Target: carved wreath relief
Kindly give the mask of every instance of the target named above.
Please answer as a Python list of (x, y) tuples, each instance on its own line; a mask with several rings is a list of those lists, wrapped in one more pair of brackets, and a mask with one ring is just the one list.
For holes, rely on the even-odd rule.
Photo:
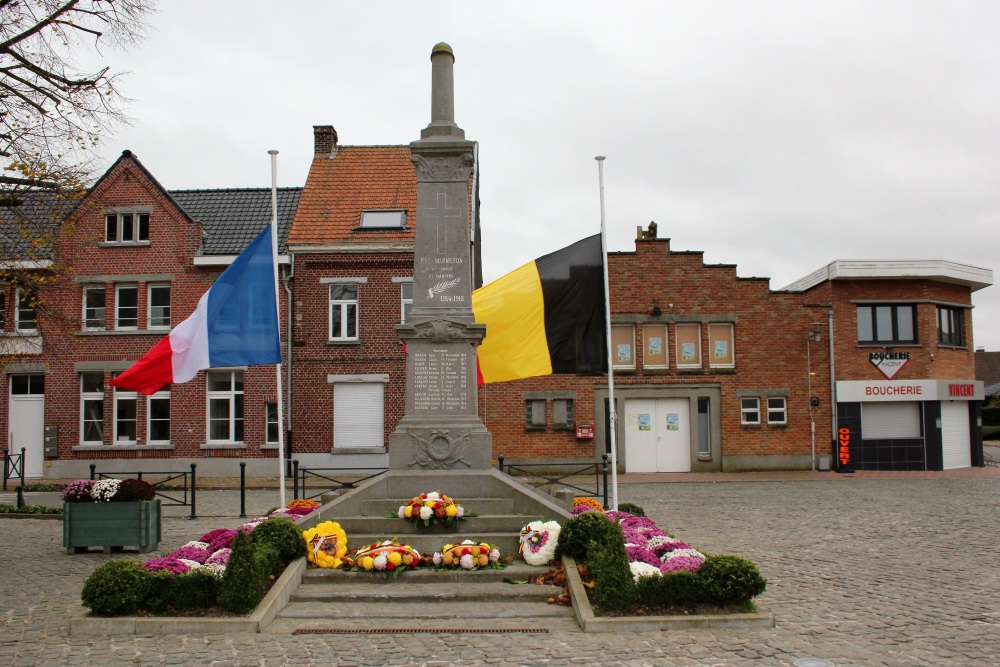
[(408, 429), (408, 433), (414, 442), (414, 459), (407, 464), (411, 467), (416, 466), (433, 469), (451, 469), (457, 467), (456, 464), (462, 464), (467, 467), (471, 467), (471, 463), (465, 458), (470, 431), (464, 430), (452, 432), (447, 429)]

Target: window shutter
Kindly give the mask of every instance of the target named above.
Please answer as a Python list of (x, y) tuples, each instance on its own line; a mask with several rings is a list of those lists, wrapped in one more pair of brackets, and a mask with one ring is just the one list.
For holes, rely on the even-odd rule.
[(334, 448), (384, 447), (384, 383), (334, 383)]

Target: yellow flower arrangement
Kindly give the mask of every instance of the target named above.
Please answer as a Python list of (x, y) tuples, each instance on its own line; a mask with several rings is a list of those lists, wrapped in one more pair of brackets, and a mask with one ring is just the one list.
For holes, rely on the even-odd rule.
[(603, 511), (603, 506), (601, 503), (590, 497), (574, 497), (574, 508), (581, 506), (585, 506), (599, 511)]
[(421, 565), (422, 557), (418, 551), (408, 545), (399, 543), (397, 537), (393, 539), (374, 543), (358, 550), (353, 559), (354, 568), (359, 570), (384, 572), (388, 573), (400, 571)]
[[(409, 520), (419, 527), (428, 527), (435, 524), (440, 524), (451, 528), (456, 527), (459, 521), (467, 515), (463, 507), (454, 499), (439, 491), (424, 493), (414, 497), (404, 505), (400, 506), (396, 514), (399, 518)], [(390, 512), (387, 516), (393, 516)]]
[(307, 556), (310, 566), (325, 568), (339, 568), (342, 564), (347, 551), (347, 537), (345, 532), (337, 522), (327, 521), (302, 532), (307, 545)]
[(476, 543), (470, 540), (466, 540), (460, 543), (444, 544), (440, 553), (435, 553), (433, 557), (433, 564), (440, 567), (457, 567), (468, 570), (491, 567), (496, 568), (502, 568), (503, 564), (500, 560), (500, 553), (497, 548), (487, 543)]

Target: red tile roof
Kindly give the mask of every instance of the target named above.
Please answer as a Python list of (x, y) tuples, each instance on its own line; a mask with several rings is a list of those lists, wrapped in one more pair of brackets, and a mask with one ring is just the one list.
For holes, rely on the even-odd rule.
[[(288, 237), (288, 244), (373, 243), (411, 241), (415, 239), (417, 188), (415, 168), (411, 160), (411, 152), (408, 146), (339, 146), (334, 157), (322, 155), (314, 157)], [(406, 210), (406, 228), (402, 230), (371, 229), (359, 230), (361, 211), (400, 209)]]

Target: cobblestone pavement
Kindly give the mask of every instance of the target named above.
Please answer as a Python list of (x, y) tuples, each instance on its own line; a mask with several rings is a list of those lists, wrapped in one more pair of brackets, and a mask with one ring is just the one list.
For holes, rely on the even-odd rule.
[[(279, 635), (68, 636), (69, 619), (82, 611), (78, 597), (84, 578), (109, 557), (97, 552), (68, 556), (62, 547), (60, 521), (0, 519), (0, 568), (0, 665), (207, 665), (225, 667), (321, 665), (793, 665), (804, 658), (825, 659), (839, 666), (1000, 665), (1000, 476), (918, 479), (902, 477), (852, 478), (828, 474), (824, 481), (776, 481), (708, 483), (621, 483), (620, 499), (641, 504), (659, 525), (705, 551), (742, 554), (756, 562), (770, 583), (759, 605), (775, 614), (777, 627), (769, 630), (695, 630), (597, 635), (562, 629), (547, 635)], [(215, 527), (238, 525), (239, 497), (234, 491), (199, 492), (199, 519), (189, 521), (180, 507), (165, 511), (163, 549), (171, 549)], [(277, 504), (277, 491), (250, 493), (247, 509), (260, 513)]]

